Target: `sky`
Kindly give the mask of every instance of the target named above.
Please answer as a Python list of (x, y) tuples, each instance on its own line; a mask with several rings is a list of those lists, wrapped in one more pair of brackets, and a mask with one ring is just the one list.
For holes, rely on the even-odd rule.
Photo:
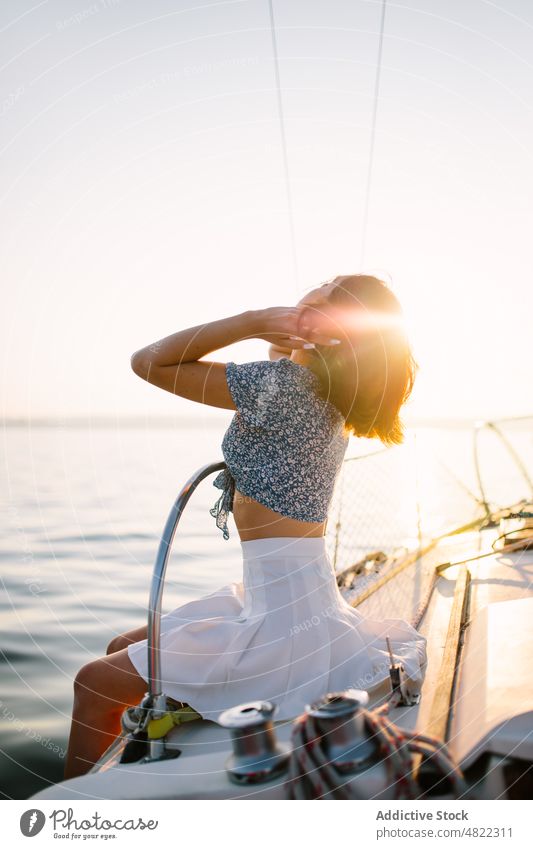
[[(268, 0), (233, 0), (219, 2), (111, 0), (6, 1), (0, 6), (1, 227), (2, 309), (0, 315), (1, 417), (218, 415), (215, 411), (147, 385), (130, 370), (131, 353), (178, 330), (252, 309), (295, 304), (304, 292), (337, 275), (367, 272), (387, 279), (403, 305), (420, 371), (406, 411), (409, 417), (493, 418), (531, 413), (531, 319), (533, 303), (531, 264), (533, 110), (533, 5), (525, 0), (410, 0), (406, 3), (387, 2), (366, 230), (364, 224), (382, 0), (273, 0), (283, 123), (280, 117)], [(216, 351), (208, 359), (244, 361), (268, 357), (266, 342), (250, 340)]]

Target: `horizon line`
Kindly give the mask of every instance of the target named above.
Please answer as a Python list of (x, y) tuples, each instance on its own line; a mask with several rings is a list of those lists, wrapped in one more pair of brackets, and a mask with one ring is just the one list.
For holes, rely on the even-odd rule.
[[(93, 415), (89, 414), (59, 415), (15, 416), (6, 416), (1, 418), (2, 425), (7, 428), (29, 426), (39, 427), (62, 426), (71, 428), (92, 426), (99, 427), (105, 427), (121, 425), (127, 427), (151, 426), (160, 427), (167, 427), (199, 424), (198, 417), (189, 414), (171, 415), (155, 415), (127, 414), (119, 417), (106, 414)], [(506, 418), (487, 419), (481, 416), (404, 416), (403, 420), (406, 427), (472, 427), (480, 422), (497, 421), (517, 421), (533, 418), (532, 414)], [(225, 418), (224, 414), (218, 413), (213, 417), (206, 417), (201, 420), (202, 426), (218, 425), (221, 419)], [(232, 409), (224, 413), (233, 413)]]

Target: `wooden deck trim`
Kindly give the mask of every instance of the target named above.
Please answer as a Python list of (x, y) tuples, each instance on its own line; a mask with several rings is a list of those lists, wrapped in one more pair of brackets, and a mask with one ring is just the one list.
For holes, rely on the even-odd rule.
[(459, 653), (462, 634), (466, 621), (471, 575), (469, 568), (463, 568), (460, 572), (455, 585), (453, 603), (441, 663), (427, 727), (423, 732), (445, 742), (447, 737), (454, 685), (458, 669)]

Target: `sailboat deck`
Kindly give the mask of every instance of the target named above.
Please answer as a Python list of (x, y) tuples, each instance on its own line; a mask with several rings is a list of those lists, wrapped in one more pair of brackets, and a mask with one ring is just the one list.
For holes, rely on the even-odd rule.
[[(234, 798), (285, 798), (283, 780), (256, 787), (229, 785), (224, 766), (231, 749), (228, 731), (217, 724), (201, 720), (175, 729), (169, 733), (166, 745), (180, 747), (180, 758), (144, 764), (117, 764), (118, 751), (100, 770), (49, 788), (33, 797), (71, 799), (198, 798), (200, 782), (202, 798)], [(433, 548), (360, 604), (359, 609), (368, 616), (409, 619), (415, 615), (429, 587), (436, 565), (466, 558), (490, 551), (492, 542), (499, 534), (498, 529), (489, 529), (445, 537)], [(419, 629), (428, 642), (428, 666), (419, 705), (391, 710), (390, 719), (402, 727), (425, 731), (431, 719), (431, 713), (441, 680), (443, 652), (448, 633), (456, 583), (464, 566), (449, 567), (438, 579)], [(494, 554), (467, 564), (472, 576), (469, 618), (471, 622), (488, 604), (529, 599), (533, 596), (533, 550), (503, 554)], [(276, 733), (280, 742), (289, 743), (292, 722), (276, 723)], [(374, 694), (369, 707), (386, 699), (388, 682)], [(469, 726), (467, 738), (469, 750), (473, 750), (476, 743), (476, 729)], [(460, 733), (455, 723), (450, 742), (451, 750)], [(463, 654), (468, 651), (468, 626)], [(462, 756), (468, 755), (462, 739)], [(533, 710), (533, 693), (529, 709)], [(466, 682), (467, 691), (472, 687)]]

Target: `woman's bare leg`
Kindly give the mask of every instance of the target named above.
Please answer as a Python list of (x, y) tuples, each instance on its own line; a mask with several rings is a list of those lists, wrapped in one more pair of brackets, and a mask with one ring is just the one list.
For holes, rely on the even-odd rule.
[(126, 648), (130, 644), (147, 638), (147, 625), (145, 625), (140, 627), (118, 635), (111, 640), (107, 648), (106, 653), (108, 655)]
[(72, 720), (64, 776), (66, 780), (86, 773), (121, 732), (120, 718), (125, 707), (139, 704), (147, 689), (147, 682), (139, 676), (128, 655), (127, 647), (82, 666), (74, 682), (74, 698)]
[[(145, 625), (140, 627), (116, 636), (110, 642), (105, 653), (108, 655), (126, 648), (133, 643), (147, 638), (147, 626)], [(167, 697), (168, 706), (173, 708), (182, 705), (186, 704), (168, 696)]]

